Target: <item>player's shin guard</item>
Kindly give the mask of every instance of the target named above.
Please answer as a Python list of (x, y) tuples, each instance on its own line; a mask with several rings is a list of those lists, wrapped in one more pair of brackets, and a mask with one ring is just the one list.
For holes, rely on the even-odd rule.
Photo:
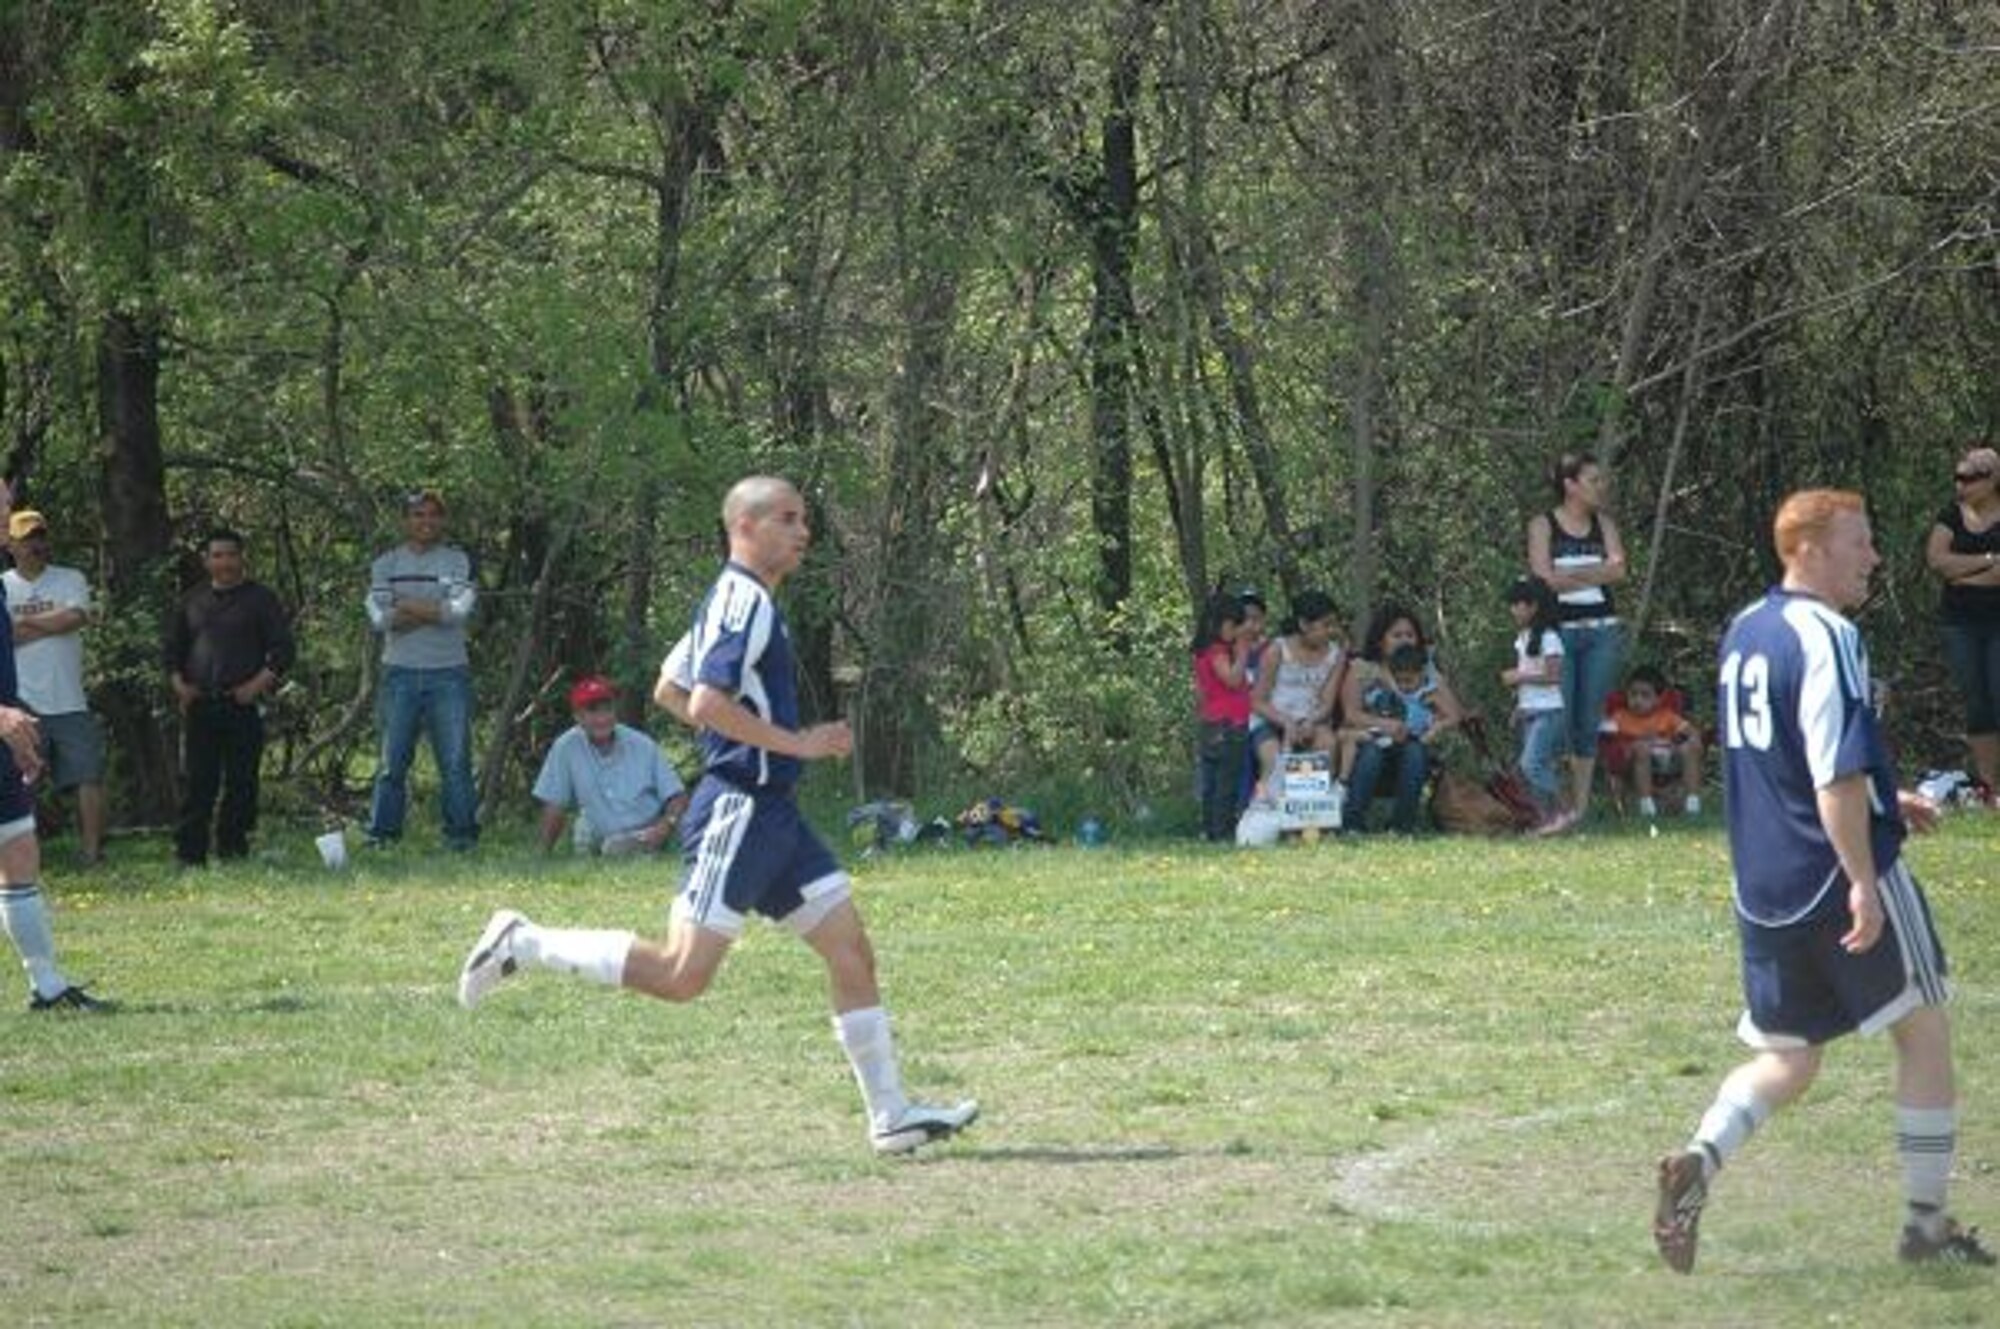
[(851, 1064), (873, 1127), (879, 1127), (897, 1117), (907, 1104), (898, 1067), (888, 1015), (883, 1007), (876, 1006), (840, 1013), (833, 1018), (836, 1035)]
[(621, 984), (627, 956), (637, 936), (629, 931), (545, 928), (524, 923), (513, 941), (514, 953), (525, 963), (576, 975), (606, 986), (617, 986)]
[(1771, 1109), (1732, 1079), (1724, 1082), (1715, 1099), (1703, 1117), (1689, 1146), (1704, 1157), (1707, 1174), (1712, 1175), (1736, 1152), (1742, 1148), (1770, 1114)]
[(56, 963), (55, 948), (44, 899), (36, 883), (0, 887), (0, 929), (4, 929), (20, 956), (35, 996), (46, 998), (55, 996), (69, 986)]
[(1936, 1236), (1943, 1226), (1949, 1174), (1953, 1164), (1956, 1139), (1956, 1111), (1951, 1108), (1913, 1108), (1898, 1104), (1895, 1110), (1896, 1148), (1903, 1175), (1911, 1222), (1923, 1227), (1926, 1236)]

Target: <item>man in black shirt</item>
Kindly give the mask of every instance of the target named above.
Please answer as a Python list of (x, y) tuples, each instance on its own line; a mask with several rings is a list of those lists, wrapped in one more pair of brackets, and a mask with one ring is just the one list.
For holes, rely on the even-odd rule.
[[(212, 818), (218, 857), (226, 859), (245, 857), (257, 813), (258, 772), (265, 736), (259, 699), (275, 689), (294, 659), (295, 647), (288, 617), (273, 591), (246, 577), (242, 536), (221, 528), (204, 539), (203, 560), (210, 580), (188, 592), (168, 632), (167, 659), (172, 686), (184, 721), (186, 788), (176, 836), (176, 856), (183, 865), (198, 866), (206, 863)], [(219, 819), (214, 816), (218, 793), (222, 796)]]

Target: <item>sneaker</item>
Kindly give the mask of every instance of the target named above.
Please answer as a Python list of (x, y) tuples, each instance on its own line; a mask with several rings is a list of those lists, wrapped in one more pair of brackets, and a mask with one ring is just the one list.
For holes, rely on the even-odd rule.
[(1572, 810), (1564, 810), (1553, 814), (1534, 828), (1530, 834), (1541, 837), (1551, 837), (1563, 834), (1575, 827), (1582, 819), (1580, 814)]
[(1707, 1199), (1706, 1181), (1701, 1153), (1690, 1150), (1666, 1156), (1658, 1164), (1658, 1197), (1653, 1227), (1654, 1240), (1663, 1260), (1677, 1273), (1690, 1273), (1695, 1262), (1700, 1215)]
[(975, 1100), (965, 1100), (952, 1108), (920, 1103), (910, 1103), (892, 1120), (874, 1129), (871, 1134), (871, 1145), (877, 1154), (898, 1155), (912, 1152), (927, 1144), (953, 1136), (977, 1120), (979, 1109)]
[(28, 1008), (31, 1012), (69, 1012), (99, 1014), (111, 1013), (115, 1008), (115, 1003), (93, 997), (81, 986), (72, 985), (47, 998), (35, 993), (31, 998)]
[(1992, 1266), (1996, 1264), (1996, 1256), (1979, 1241), (1977, 1228), (1962, 1229), (1955, 1220), (1947, 1218), (1938, 1237), (1927, 1237), (1916, 1223), (1905, 1224), (1898, 1249), (1899, 1258), (1906, 1262)]
[(511, 910), (500, 910), (493, 915), (461, 968), (458, 985), (458, 1000), (465, 1009), (472, 1009), (504, 979), (512, 975), (519, 966), (512, 945), (515, 932), (528, 921), (523, 915)]

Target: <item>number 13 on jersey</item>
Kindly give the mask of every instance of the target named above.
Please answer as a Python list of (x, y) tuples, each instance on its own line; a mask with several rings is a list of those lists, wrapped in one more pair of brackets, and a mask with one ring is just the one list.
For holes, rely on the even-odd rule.
[(1770, 670), (1768, 658), (1760, 653), (1743, 656), (1741, 652), (1731, 652), (1723, 662), (1720, 674), (1721, 705), (1723, 712), (1725, 745), (1731, 749), (1748, 747), (1761, 751), (1770, 749), (1774, 731), (1770, 692)]

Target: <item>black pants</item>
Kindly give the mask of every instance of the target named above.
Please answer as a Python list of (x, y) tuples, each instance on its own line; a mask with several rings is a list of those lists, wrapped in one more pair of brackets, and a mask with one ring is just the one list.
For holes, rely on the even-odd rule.
[[(224, 696), (199, 699), (191, 705), (184, 719), (186, 789), (176, 834), (176, 856), (183, 864), (200, 865), (207, 860), (212, 820), (217, 856), (224, 859), (245, 857), (257, 817), (259, 767), (265, 739), (262, 713), (256, 705), (244, 706)], [(221, 801), (219, 817), (214, 814), (219, 793)]]
[(1201, 727), (1200, 751), (1200, 784), (1204, 839), (1216, 842), (1232, 842), (1239, 813), (1247, 752), (1247, 728), (1227, 723), (1204, 722)]

